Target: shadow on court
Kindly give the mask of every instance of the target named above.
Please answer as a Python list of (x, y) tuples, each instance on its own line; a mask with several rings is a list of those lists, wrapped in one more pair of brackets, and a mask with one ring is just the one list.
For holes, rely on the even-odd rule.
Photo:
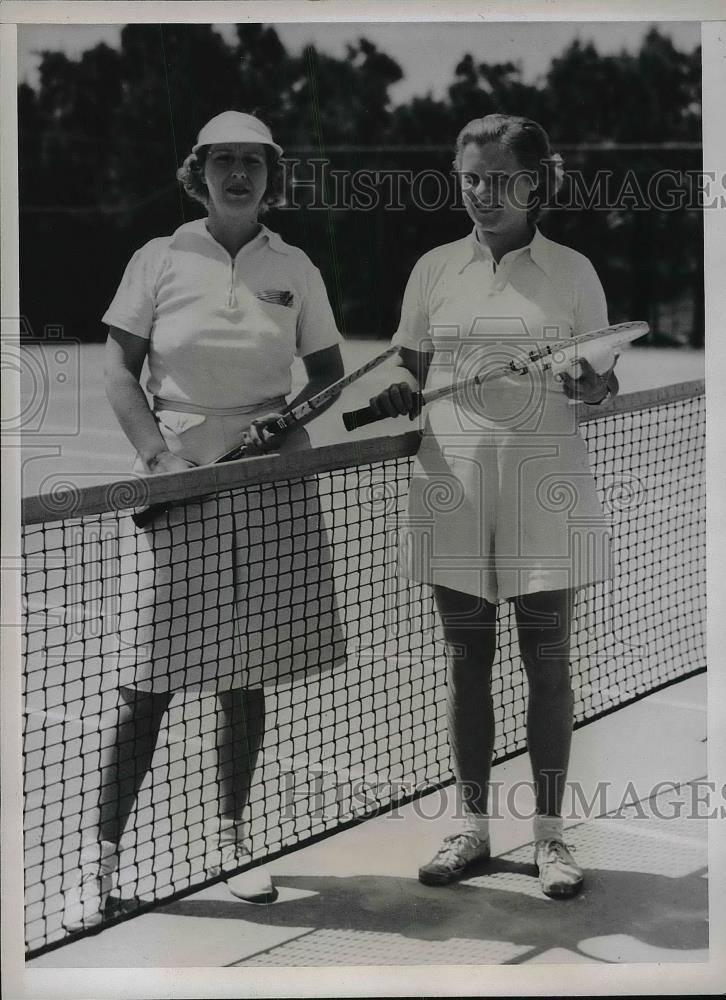
[[(444, 942), (451, 939), (508, 944), (499, 960), (511, 964), (555, 948), (578, 952), (580, 941), (602, 937), (632, 938), (646, 946), (673, 952), (671, 961), (684, 960), (677, 954), (708, 948), (708, 908), (705, 868), (677, 878), (631, 871), (587, 869), (585, 887), (579, 896), (569, 901), (551, 901), (540, 895), (534, 865), (499, 857), (473, 870), (465, 882), (437, 888), (425, 887), (413, 879), (388, 876), (281, 876), (278, 881), (280, 897), (274, 905), (257, 907), (232, 900), (181, 900), (157, 910), (169, 916), (237, 920), (296, 931), (304, 927), (305, 952), (314, 959), (313, 939), (318, 931), (354, 931), (362, 947), (368, 933), (416, 939), (420, 942)], [(275, 965), (306, 964), (298, 943), (295, 964), (284, 959), (285, 944), (266, 950)], [(406, 965), (406, 946), (401, 946), (397, 962)], [(231, 964), (256, 964), (254, 955)], [(353, 950), (339, 962), (352, 961)]]

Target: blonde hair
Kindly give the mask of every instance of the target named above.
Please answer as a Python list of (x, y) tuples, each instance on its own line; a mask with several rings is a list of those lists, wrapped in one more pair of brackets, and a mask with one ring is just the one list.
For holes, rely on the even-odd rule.
[(530, 195), (527, 215), (531, 222), (537, 221), (548, 198), (559, 190), (564, 176), (563, 160), (559, 154), (552, 154), (549, 137), (543, 127), (533, 120), (524, 117), (502, 114), (491, 114), (484, 117), (472, 120), (462, 129), (456, 140), (455, 169), (460, 170), (463, 151), (468, 144), (473, 143), (482, 146), (488, 143), (500, 143), (513, 153), (521, 167), (536, 177), (536, 183)]

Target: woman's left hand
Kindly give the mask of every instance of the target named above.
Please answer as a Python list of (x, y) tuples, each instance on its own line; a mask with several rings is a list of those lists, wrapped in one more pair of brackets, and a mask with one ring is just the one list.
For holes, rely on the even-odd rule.
[(254, 446), (264, 452), (274, 451), (279, 446), (282, 436), (278, 424), (283, 415), (279, 413), (271, 413), (253, 420), (247, 432)]
[(619, 387), (617, 378), (614, 373), (615, 364), (605, 373), (599, 374), (585, 358), (579, 358), (580, 372), (579, 376), (575, 378), (565, 371), (561, 372), (560, 378), (565, 394), (572, 400), (584, 402), (591, 405), (597, 405), (601, 403), (610, 395), (616, 395)]

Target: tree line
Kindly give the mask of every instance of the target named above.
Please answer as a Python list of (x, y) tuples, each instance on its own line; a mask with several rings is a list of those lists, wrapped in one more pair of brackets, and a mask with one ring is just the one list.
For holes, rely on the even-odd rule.
[[(423, 251), (468, 231), (462, 210), (431, 209), (431, 195), (409, 183), (426, 173), (450, 179), (454, 137), (468, 120), (496, 111), (527, 115), (543, 123), (570, 170), (586, 184), (605, 170), (618, 186), (630, 173), (645, 191), (656, 172), (667, 170), (674, 177), (701, 169), (700, 49), (684, 53), (654, 27), (646, 34), (638, 52), (601, 55), (593, 44), (575, 41), (556, 57), (540, 80), (526, 83), (518, 63), (479, 63), (473, 54), (463, 54), (443, 99), (424, 94), (394, 107), (389, 90), (404, 74), (397, 62), (363, 36), (349, 44), (342, 59), (310, 47), (289, 53), (272, 25), (238, 25), (232, 44), (207, 25), (126, 25), (118, 49), (100, 43), (73, 59), (55, 50), (42, 52), (37, 88), (22, 83), (18, 89), (21, 307), (36, 335), (48, 324), (63, 324), (68, 335), (91, 341), (105, 336), (100, 320), (133, 250), (203, 212), (180, 192), (174, 176), (204, 121), (230, 106), (260, 114), (293, 162), (302, 208), (275, 211), (268, 221), (284, 238), (303, 247), (322, 270), (344, 334), (390, 336), (396, 326), (402, 293), (410, 268)], [(657, 338), (703, 344), (702, 213), (692, 203), (671, 208), (623, 200), (623, 205), (594, 204), (575, 211), (555, 207), (543, 218), (543, 231), (591, 256), (603, 280), (613, 319), (648, 318)], [(330, 198), (331, 175), (316, 174), (322, 162), (341, 176), (403, 177), (395, 207), (381, 193), (358, 211)]]

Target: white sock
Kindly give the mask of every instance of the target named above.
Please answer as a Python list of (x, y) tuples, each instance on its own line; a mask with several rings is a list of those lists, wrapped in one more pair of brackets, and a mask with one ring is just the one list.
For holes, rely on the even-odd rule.
[(221, 817), (219, 821), (219, 835), (221, 843), (236, 843), (244, 840), (246, 835), (245, 825), (241, 820), (225, 817)]
[(110, 874), (117, 868), (118, 862), (118, 845), (112, 842), (100, 840), (102, 841), (89, 842), (82, 845), (80, 856), (81, 867), (88, 864), (98, 864), (103, 874)]
[(467, 812), (465, 816), (464, 825), (467, 832), (473, 832), (482, 841), (489, 841), (490, 837), (489, 828), (489, 816), (470, 812)]
[(561, 841), (563, 838), (563, 818), (555, 816), (535, 815), (533, 822), (534, 841), (545, 840), (557, 840)]
[(215, 816), (204, 821), (203, 826), (203, 835), (206, 837), (218, 834), (222, 831), (240, 827), (243, 821), (224, 816)]

